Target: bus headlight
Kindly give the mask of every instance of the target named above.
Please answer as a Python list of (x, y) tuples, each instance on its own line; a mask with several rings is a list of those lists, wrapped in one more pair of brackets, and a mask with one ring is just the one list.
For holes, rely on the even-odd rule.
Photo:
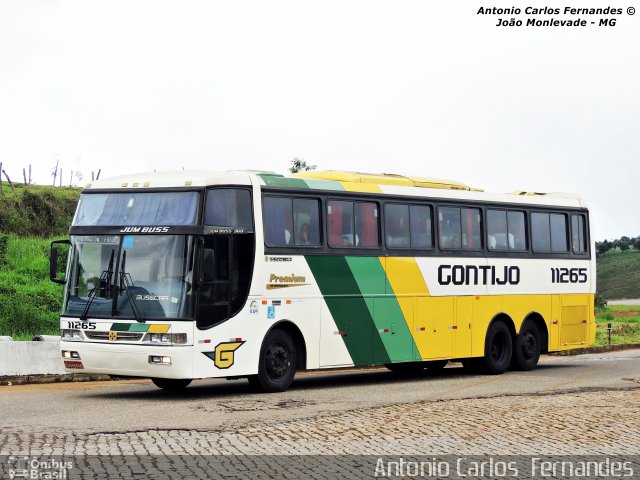
[(72, 329), (63, 329), (61, 332), (61, 339), (65, 341), (81, 341), (83, 340), (81, 331), (80, 330)]
[(163, 356), (151, 355), (148, 360), (150, 364), (167, 365), (171, 365), (171, 358), (168, 356)]
[(187, 344), (187, 333), (177, 333), (173, 334), (161, 333), (148, 333), (145, 337), (144, 341), (148, 343), (159, 344), (164, 344), (168, 345), (173, 344)]
[(151, 334), (147, 334), (147, 338), (146, 341), (153, 343), (157, 343), (170, 344), (171, 342), (171, 338), (170, 334), (162, 333), (149, 333)]

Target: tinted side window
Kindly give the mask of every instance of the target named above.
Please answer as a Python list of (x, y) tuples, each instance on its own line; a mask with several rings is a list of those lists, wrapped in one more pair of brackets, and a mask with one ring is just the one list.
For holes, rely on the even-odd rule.
[(328, 243), (331, 247), (344, 247), (355, 246), (355, 237), (353, 227), (353, 202), (330, 200), (327, 204)]
[(537, 252), (547, 252), (551, 251), (551, 240), (549, 218), (549, 214), (543, 213), (532, 213), (531, 216), (532, 242), (533, 250)]
[(265, 243), (270, 246), (285, 246), (293, 243), (293, 228), (292, 199), (281, 197), (263, 197), (263, 218)]
[(508, 250), (507, 212), (504, 210), (487, 210), (487, 245), (489, 250)]
[(294, 240), (295, 245), (321, 245), (320, 230), (319, 201), (316, 199), (301, 199), (297, 198), (293, 200), (293, 208)]
[(387, 204), (385, 207), (385, 242), (387, 247), (392, 248), (412, 248), (421, 249), (433, 247), (432, 225), (431, 214), (431, 207), (427, 206), (394, 204)]
[(527, 249), (525, 219), (525, 212), (517, 211), (495, 210), (487, 209), (487, 245), (490, 250), (494, 250), (503, 251), (507, 250), (514, 251), (522, 251)]
[(460, 209), (452, 207), (439, 207), (438, 210), (439, 234), (439, 246), (443, 249), (457, 249), (461, 248), (462, 242), (462, 234), (460, 222)]
[(236, 227), (252, 229), (252, 219), (251, 196), (249, 190), (241, 189), (222, 188), (209, 190), (207, 193), (204, 220), (204, 225), (228, 227)]
[(431, 206), (420, 206), (412, 205), (410, 208), (410, 216), (411, 244), (412, 248), (433, 248), (432, 220)]
[(385, 242), (387, 247), (392, 248), (408, 248), (410, 245), (410, 230), (409, 205), (393, 204), (387, 204), (385, 207)]
[(571, 214), (571, 220), (572, 228), (571, 226), (572, 238), (572, 249), (574, 253), (587, 253), (587, 248), (586, 241), (585, 216), (580, 214)]
[(378, 207), (376, 203), (370, 202), (355, 202), (355, 234), (356, 246), (365, 247), (379, 247)]
[[(509, 211), (507, 215), (509, 239), (509, 248), (515, 250), (528, 250), (527, 240), (525, 218), (525, 212), (519, 211)], [(511, 237), (513, 237), (513, 246), (511, 243)]]
[(533, 250), (539, 252), (551, 252), (560, 253), (568, 251), (567, 227), (566, 214), (548, 213), (531, 213)]
[(327, 214), (329, 245), (333, 247), (375, 247), (379, 246), (379, 241), (378, 208), (376, 203), (370, 202), (355, 202), (331, 200), (327, 202)]
[(480, 209), (472, 208), (441, 207), (438, 209), (440, 226), (439, 237), (440, 247), (444, 249), (480, 250), (482, 248), (481, 233), (481, 218)]
[(551, 242), (551, 252), (567, 252), (568, 250), (567, 227), (566, 214), (550, 214)]

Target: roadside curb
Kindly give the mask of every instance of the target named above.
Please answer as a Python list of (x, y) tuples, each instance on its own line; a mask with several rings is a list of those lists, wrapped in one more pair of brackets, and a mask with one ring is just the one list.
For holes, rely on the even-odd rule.
[(78, 382), (103, 381), (111, 381), (111, 376), (104, 374), (79, 374), (74, 373), (70, 374), (55, 374), (33, 375), (7, 376), (0, 376), (0, 387), (5, 386), (55, 383)]
[(583, 348), (564, 351), (548, 353), (553, 356), (572, 356), (577, 355), (599, 353), (603, 353), (619, 351), (636, 349), (640, 349), (640, 344), (623, 344), (621, 345), (615, 345), (595, 346)]

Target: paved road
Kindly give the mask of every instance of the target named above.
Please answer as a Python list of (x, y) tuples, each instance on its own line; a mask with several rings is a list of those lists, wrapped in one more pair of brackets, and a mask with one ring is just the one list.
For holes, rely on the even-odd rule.
[(205, 380), (196, 382), (180, 395), (157, 390), (148, 380), (0, 387), (0, 455), (22, 454), (67, 455), (135, 455), (137, 459), (152, 454), (352, 454), (361, 455), (586, 454), (640, 454), (640, 350), (568, 357), (544, 357), (538, 370), (524, 373), (510, 372), (501, 376), (468, 375), (455, 363), (440, 373), (418, 378), (399, 377), (383, 369), (300, 374), (290, 391), (279, 394), (257, 394), (250, 391), (246, 381)]
[(627, 305), (629, 306), (640, 305), (640, 299), (627, 299), (623, 300), (611, 300), (607, 301), (608, 305)]

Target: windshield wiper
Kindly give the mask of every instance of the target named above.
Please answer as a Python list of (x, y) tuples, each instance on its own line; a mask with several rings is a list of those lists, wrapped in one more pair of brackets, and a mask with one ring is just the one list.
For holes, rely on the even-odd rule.
[(135, 287), (130, 275), (125, 272), (126, 256), (126, 250), (123, 252), (120, 270), (120, 291), (125, 290), (127, 294), (134, 316), (137, 322), (143, 323), (145, 321), (142, 315), (139, 310), (136, 302), (129, 288)]
[(98, 291), (103, 287), (108, 299), (108, 293), (111, 289), (111, 284), (113, 272), (114, 252), (113, 248), (112, 250), (107, 270), (103, 271), (100, 277), (98, 285), (96, 286), (90, 291), (87, 302), (83, 311), (79, 318), (82, 320), (86, 320), (88, 317), (88, 313), (93, 302), (96, 297)]

